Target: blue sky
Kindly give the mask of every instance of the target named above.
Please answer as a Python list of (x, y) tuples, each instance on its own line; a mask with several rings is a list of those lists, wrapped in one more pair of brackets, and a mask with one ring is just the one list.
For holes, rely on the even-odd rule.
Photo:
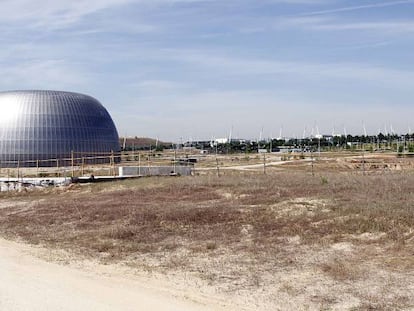
[(307, 136), (317, 127), (321, 133), (344, 133), (362, 134), (364, 124), (368, 133), (383, 131), (407, 132), (409, 127), (414, 130), (414, 0), (373, 1), (362, 0), (77, 0), (2, 0), (0, 8), (0, 89), (54, 89), (86, 93), (100, 100), (113, 116), (120, 135), (153, 137), (173, 141), (227, 136), (233, 127), (233, 136), (256, 139), (263, 128), (263, 137), (277, 137), (283, 127), (283, 136), (302, 137), (305, 128)]

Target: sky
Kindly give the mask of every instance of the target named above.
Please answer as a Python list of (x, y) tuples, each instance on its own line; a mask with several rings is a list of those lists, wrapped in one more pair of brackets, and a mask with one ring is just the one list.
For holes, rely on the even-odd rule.
[(72, 91), (91, 95), (100, 101), (112, 115), (120, 136), (156, 137), (165, 141), (207, 140), (227, 136), (249, 139), (271, 137), (299, 137), (315, 134), (357, 134), (387, 132), (406, 133), (414, 129), (414, 0), (87, 0), (0, 0), (0, 90), (39, 89)]

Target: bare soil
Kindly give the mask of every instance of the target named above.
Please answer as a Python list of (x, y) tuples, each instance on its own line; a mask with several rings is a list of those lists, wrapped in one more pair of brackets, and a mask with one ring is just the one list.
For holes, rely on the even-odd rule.
[[(198, 296), (195, 291), (174, 291), (174, 286), (165, 286), (169, 283), (160, 277), (156, 280), (127, 274), (123, 268), (115, 265), (99, 265), (90, 261), (80, 269), (40, 259), (35, 256), (44, 256), (49, 252), (45, 249), (16, 243), (0, 239), (0, 269), (1, 273), (0, 288), (0, 310), (27, 311), (53, 311), (57, 310), (66, 311), (91, 310), (110, 311), (114, 310), (121, 311), (149, 310), (160, 311), (190, 311), (207, 311), (226, 310), (221, 307), (219, 301), (212, 299), (208, 300)], [(189, 297), (197, 297), (198, 302), (188, 298)]]
[(109, 184), (98, 184), (24, 193), (2, 193), (0, 213), (0, 234), (10, 239), (32, 244), (54, 253), (51, 259), (67, 263), (94, 261), (101, 265), (114, 265), (127, 267), (136, 273), (148, 275), (162, 275), (174, 282), (177, 289), (196, 288), (199, 294), (220, 297), (236, 310), (241, 306), (250, 310), (410, 310), (414, 308), (414, 177), (412, 170), (377, 170), (363, 175), (359, 167), (350, 173), (343, 166), (348, 160), (329, 159), (315, 164), (313, 176), (308, 162), (289, 163), (285, 166), (275, 166), (264, 173), (245, 171), (227, 172), (218, 177), (213, 174), (192, 177), (162, 178), (146, 178)]

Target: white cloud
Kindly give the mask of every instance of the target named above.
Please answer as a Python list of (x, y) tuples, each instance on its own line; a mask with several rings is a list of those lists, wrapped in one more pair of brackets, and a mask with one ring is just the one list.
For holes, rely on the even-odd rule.
[[(386, 101), (374, 100), (372, 105), (366, 105), (362, 98), (350, 105), (346, 99), (337, 98), (337, 100), (295, 96), (291, 94), (290, 96), (282, 95), (277, 92), (267, 91), (262, 92), (258, 91), (240, 90), (236, 91), (201, 91), (194, 93), (171, 97), (167, 95), (134, 101), (128, 108), (128, 113), (119, 114), (115, 113), (116, 120), (119, 125), (121, 133), (136, 133), (140, 135), (157, 135), (164, 140), (179, 141), (182, 136), (186, 141), (190, 136), (194, 139), (208, 139), (212, 137), (225, 137), (233, 126), (233, 137), (257, 139), (260, 130), (264, 127), (264, 137), (269, 137), (278, 133), (281, 126), (285, 135), (292, 137), (302, 137), (304, 125), (309, 130), (317, 124), (321, 133), (328, 134), (332, 132), (332, 124), (336, 125), (337, 129), (345, 125), (349, 134), (361, 134), (363, 119), (369, 133), (374, 132), (384, 122), (396, 121), (393, 124), (411, 124), (410, 113), (402, 115), (397, 106), (389, 105)], [(406, 129), (395, 128), (400, 132)], [(406, 112), (413, 110), (409, 108)]]
[(0, 63), (0, 69), (2, 73), (0, 80), (0, 89), (8, 89), (15, 88), (15, 85), (19, 85), (19, 89), (82, 89), (82, 86), (91, 83), (90, 76), (75, 64), (69, 64), (62, 60), (54, 59), (48, 60), (30, 60), (17, 64), (8, 64)]
[(268, 0), (268, 2), (273, 3), (278, 3), (297, 4), (304, 4), (315, 5), (324, 4), (332, 2), (333, 1), (327, 0)]
[(274, 21), (268, 23), (266, 27), (257, 28), (252, 31), (262, 32), (272, 30), (299, 29), (306, 32), (307, 31), (361, 31), (374, 33), (379, 35), (382, 37), (385, 35), (410, 34), (414, 31), (414, 21), (410, 20), (386, 20), (382, 19), (378, 21), (349, 21), (332, 17), (320, 16), (302, 16), (298, 17), (285, 17), (279, 18)]
[(412, 81), (414, 81), (414, 72), (410, 71), (406, 71), (361, 63), (324, 63), (298, 62), (274, 60), (267, 60), (251, 58), (241, 58), (234, 55), (221, 55), (216, 53), (191, 50), (169, 50), (162, 55), (164, 57), (185, 63), (189, 63), (207, 68), (215, 71), (220, 75), (255, 75), (284, 74), (303, 79), (330, 79), (363, 81), (366, 83), (371, 83), (406, 88), (412, 88)]
[(152, 94), (150, 95), (163, 93), (165, 94), (167, 93), (170, 95), (174, 94), (174, 93), (187, 91), (191, 89), (193, 85), (186, 83), (168, 80), (141, 80), (140, 82), (128, 84), (128, 88), (133, 90), (137, 90), (141, 95)]
[(320, 15), (338, 13), (353, 11), (363, 10), (368, 9), (380, 8), (399, 5), (410, 4), (414, 3), (414, 0), (395, 0), (397, 1), (387, 2), (381, 2), (372, 4), (353, 6), (343, 7), (331, 9), (316, 11), (310, 12), (306, 12), (299, 15), (303, 16)]
[(337, 30), (346, 31), (374, 31), (382, 33), (382, 34), (387, 33), (391, 34), (402, 33), (410, 33), (414, 32), (414, 21), (390, 21), (386, 22), (356, 22), (352, 23), (322, 24), (311, 25), (312, 29), (333, 31)]
[[(41, 0), (37, 1), (29, 0), (2, 0), (0, 14), (0, 23), (19, 23), (24, 22), (29, 23), (31, 27), (42, 27), (59, 28), (74, 24), (86, 16), (101, 11), (115, 8), (130, 4), (138, 4), (144, 6), (151, 6), (165, 4), (171, 4), (197, 2), (203, 2), (209, 0), (61, 0), (57, 1), (49, 0)], [(25, 26), (29, 26), (27, 23)]]
[[(0, 89), (21, 88), (42, 88), (72, 90), (90, 94), (101, 100), (116, 116), (123, 134), (129, 125), (127, 132), (135, 135), (168, 136), (176, 139), (181, 136), (224, 136), (233, 123), (240, 136), (251, 137), (263, 127), (278, 133), (282, 113), (286, 130), (301, 135), (304, 123), (308, 121), (308, 129), (317, 119), (322, 133), (324, 123), (328, 125), (328, 133), (333, 122), (337, 124), (355, 122), (355, 128), (360, 128), (362, 118), (366, 120), (371, 116), (377, 122), (384, 122), (389, 117), (396, 125), (398, 117), (391, 103), (410, 109), (409, 101), (413, 94), (414, 72), (411, 65), (404, 65), (412, 45), (410, 40), (400, 40), (397, 51), (391, 42), (395, 43), (397, 33), (413, 33), (414, 22), (400, 19), (403, 14), (384, 15), (353, 14), (337, 17), (338, 13), (408, 4), (414, 1), (399, 1), (338, 8), (346, 0), (259, 0), (58, 0), (4, 0), (1, 5), (0, 22), (2, 29), (0, 57)], [(386, 56), (380, 53), (371, 60), (369, 51), (332, 53), (335, 48), (365, 48), (374, 45), (389, 45)], [(288, 14), (314, 6), (335, 9), (306, 13), (298, 16)], [(377, 104), (387, 106), (379, 112), (372, 107)], [(361, 107), (361, 116), (355, 116), (355, 107)], [(245, 27), (242, 35), (236, 30)], [(408, 120), (411, 112), (402, 116)], [(246, 34), (260, 32), (258, 36)], [(306, 30), (315, 31), (310, 36)], [(287, 123), (293, 124), (289, 130)]]
[(25, 21), (37, 26), (61, 26), (74, 23), (86, 15), (108, 8), (126, 4), (134, 0), (90, 0), (86, 1), (82, 0), (39, 1), (25, 0), (3, 0), (1, 4), (0, 19), (1, 23), (20, 22)]

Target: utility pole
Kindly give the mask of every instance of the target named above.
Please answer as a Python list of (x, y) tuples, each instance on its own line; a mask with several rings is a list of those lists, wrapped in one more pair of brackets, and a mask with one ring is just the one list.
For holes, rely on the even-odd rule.
[(217, 173), (217, 177), (220, 177), (219, 168), (218, 153), (218, 144), (216, 141), (216, 165)]
[(141, 176), (141, 154), (142, 153), (138, 152), (138, 175)]
[(365, 161), (364, 152), (365, 154), (364, 150), (365, 152), (363, 145), (362, 146), (362, 165), (363, 175), (365, 175)]
[(313, 150), (313, 146), (311, 149), (311, 171), (313, 177), (314, 175), (314, 163)]
[(74, 153), (72, 149), (71, 154), (71, 177), (74, 177)]
[(115, 176), (115, 162), (114, 153), (112, 149), (111, 151), (111, 158), (110, 163), (111, 161), (111, 167), (112, 175)]
[(321, 155), (321, 151), (320, 138), (318, 140), (318, 159), (320, 160)]
[(174, 149), (174, 154), (173, 167), (173, 171), (175, 175), (176, 173), (176, 165), (177, 161), (176, 154), (176, 149)]

